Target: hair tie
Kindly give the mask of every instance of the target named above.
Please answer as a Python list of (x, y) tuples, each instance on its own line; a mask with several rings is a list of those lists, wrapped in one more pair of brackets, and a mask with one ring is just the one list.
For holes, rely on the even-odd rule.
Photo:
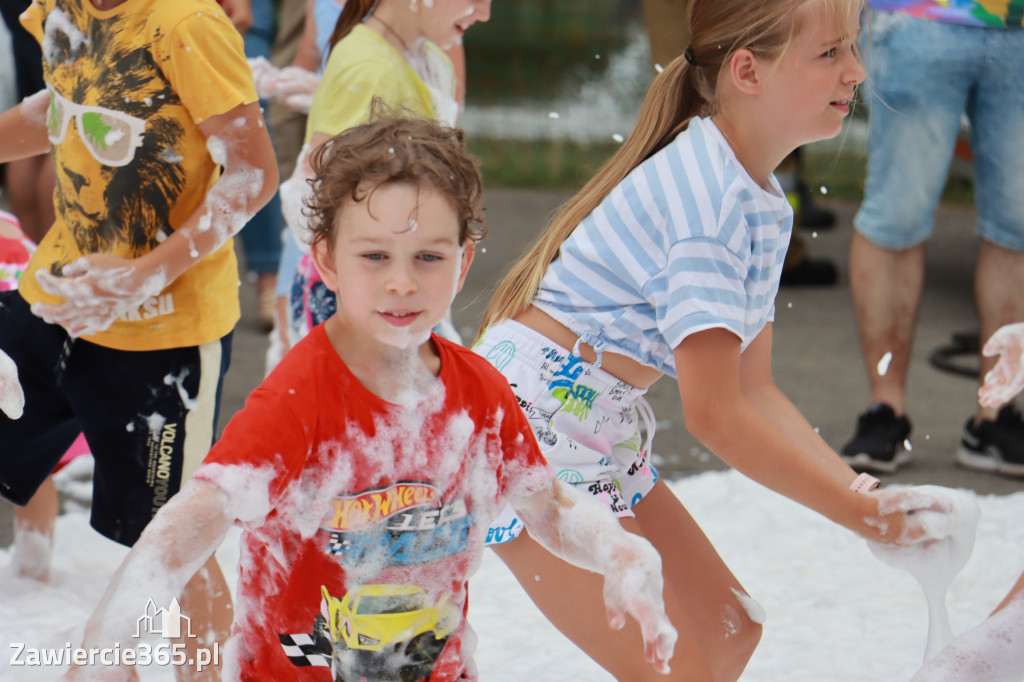
[(683, 53), (685, 60), (690, 64), (694, 66), (698, 66), (698, 64), (692, 44), (691, 44), (686, 47)]

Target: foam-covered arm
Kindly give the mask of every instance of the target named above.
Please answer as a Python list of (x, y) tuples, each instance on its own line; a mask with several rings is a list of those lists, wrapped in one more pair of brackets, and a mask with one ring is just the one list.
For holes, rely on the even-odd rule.
[(66, 299), (54, 305), (36, 303), (32, 307), (33, 312), (48, 322), (61, 325), (73, 336), (83, 336), (103, 331), (127, 311), (136, 309), (200, 260), (223, 246), (246, 225), (255, 213), (268, 202), (276, 190), (278, 180), (276, 159), (258, 103), (240, 105), (225, 114), (212, 117), (198, 125), (207, 139), (207, 147), (212, 158), (224, 171), (197, 209), (170, 235), (149, 252), (135, 259), (128, 259), (105, 254), (92, 254), (65, 265), (60, 278), (45, 270), (37, 270), (37, 279), (44, 291)]
[[(114, 647), (119, 642), (122, 649), (131, 648), (138, 618), (151, 598), (155, 604), (166, 605), (179, 595), (192, 576), (201, 568), (221, 543), (234, 521), (234, 516), (229, 510), (228, 496), (212, 483), (191, 478), (151, 521), (112, 578), (86, 626), (82, 649)], [(77, 682), (81, 680), (130, 680), (131, 668), (103, 666), (98, 663), (95, 667), (73, 667), (63, 679)]]
[(908, 504), (881, 510), (879, 498), (849, 489), (857, 474), (832, 450), (775, 384), (771, 372), (772, 324), (768, 325), (742, 352), (740, 338), (725, 328), (713, 328), (686, 336), (674, 352), (687, 430), (730, 466), (759, 483), (811, 509), (870, 540), (891, 544), (914, 544), (928, 539), (928, 532), (912, 514), (917, 509), (943, 510), (941, 501), (921, 494), (905, 500)]
[(510, 500), (513, 507), (523, 520), (532, 537), (552, 553), (575, 565), (604, 575), (604, 597), (610, 625), (617, 630), (624, 626), (627, 612), (640, 623), (645, 645), (645, 657), (662, 673), (669, 673), (668, 662), (672, 655), (677, 635), (665, 612), (662, 592), (663, 584), (660, 555), (648, 541), (624, 530), (610, 511), (592, 497), (552, 478), (552, 485), (539, 492)]

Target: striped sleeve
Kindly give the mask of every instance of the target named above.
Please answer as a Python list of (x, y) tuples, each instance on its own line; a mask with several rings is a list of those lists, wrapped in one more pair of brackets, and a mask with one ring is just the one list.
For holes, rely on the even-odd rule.
[(649, 281), (645, 290), (654, 309), (658, 328), (668, 345), (674, 349), (690, 334), (713, 328), (724, 328), (736, 334), (740, 339), (744, 338), (747, 303), (747, 293), (744, 286), (746, 267), (744, 261), (715, 238), (695, 237), (678, 242), (670, 248), (666, 267)]

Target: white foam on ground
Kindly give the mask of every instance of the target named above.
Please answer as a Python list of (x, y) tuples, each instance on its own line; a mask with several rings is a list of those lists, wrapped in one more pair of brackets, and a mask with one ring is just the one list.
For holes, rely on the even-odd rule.
[[(710, 472), (669, 484), (704, 529), (747, 592), (770, 614), (761, 643), (742, 679), (746, 682), (869, 682), (910, 679), (921, 665), (928, 626), (927, 607), (919, 585), (909, 574), (895, 571), (873, 557), (863, 540), (810, 511), (755, 484), (733, 472)], [(11, 668), (9, 643), (24, 641), (35, 646), (63, 646), (68, 637), (80, 637), (82, 624), (125, 551), (88, 528), (86, 512), (76, 511), (58, 519), (53, 583), (44, 585), (10, 577), (10, 551), (0, 549), (0, 637), (9, 645), (0, 647), (0, 680), (51, 680), (57, 677), (52, 669)], [(584, 680), (602, 682), (612, 679), (564, 639), (538, 612), (497, 557), (486, 551), (480, 570), (471, 583), (469, 619), (480, 639), (476, 658), (483, 681), (491, 682)], [(1002, 599), (1024, 568), (1024, 492), (1004, 497), (971, 495), (982, 509), (974, 553), (961, 573), (951, 583), (947, 599), (952, 629), (957, 635), (979, 624)], [(217, 554), (229, 575), (237, 560), (237, 534), (234, 530)], [(169, 670), (143, 673), (143, 681), (172, 680)]]

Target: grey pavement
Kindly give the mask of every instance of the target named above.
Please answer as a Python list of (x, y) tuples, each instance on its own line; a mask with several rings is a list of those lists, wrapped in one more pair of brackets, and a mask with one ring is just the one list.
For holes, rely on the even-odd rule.
[[(977, 329), (972, 294), (972, 275), (977, 246), (974, 211), (968, 207), (942, 206), (937, 215), (936, 231), (927, 248), (926, 283), (918, 324), (908, 390), (908, 412), (913, 423), (911, 463), (896, 474), (883, 477), (888, 482), (931, 484), (972, 489), (982, 494), (1007, 494), (1024, 490), (1024, 481), (969, 471), (955, 465), (953, 458), (963, 423), (973, 411), (976, 391), (975, 380), (934, 368), (927, 359), (932, 351), (949, 343), (952, 334)], [(857, 414), (866, 407), (868, 397), (866, 374), (861, 361), (846, 276), (846, 255), (852, 232), (853, 203), (820, 202), (837, 213), (837, 226), (815, 233), (800, 229), (813, 256), (831, 258), (840, 268), (840, 282), (837, 286), (817, 288), (783, 288), (778, 296), (774, 338), (773, 371), (776, 382), (834, 449), (852, 434)], [(569, 194), (555, 191), (492, 189), (485, 193), (486, 214), (491, 232), (481, 245), (466, 283), (453, 308), (454, 323), (468, 341), (473, 336), (494, 285)], [(726, 467), (686, 431), (676, 384), (666, 377), (652, 387), (648, 396), (659, 420), (654, 445), (655, 460), (664, 476), (672, 478)], [(221, 426), (243, 405), (246, 395), (262, 380), (267, 337), (256, 328), (254, 286), (242, 283), (243, 318), (236, 329), (232, 365), (226, 380), (221, 413)], [(0, 500), (0, 547), (10, 543), (10, 505)], [(966, 367), (976, 361), (969, 357), (960, 359)]]

